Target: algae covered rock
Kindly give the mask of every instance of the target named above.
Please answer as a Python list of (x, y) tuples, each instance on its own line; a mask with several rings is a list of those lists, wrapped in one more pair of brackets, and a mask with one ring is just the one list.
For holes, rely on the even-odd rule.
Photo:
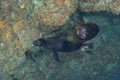
[(78, 2), (78, 0), (38, 0), (40, 1), (36, 0), (33, 0), (33, 1), (36, 6), (35, 5), (36, 10), (35, 13), (38, 18), (39, 21), (43, 24), (47, 26), (60, 26), (64, 24), (69, 20), (69, 16), (76, 10)]
[[(5, 76), (13, 75), (16, 71), (20, 64), (22, 64), (24, 62), (25, 58), (24, 52), (32, 45), (32, 41), (39, 37), (40, 32), (39, 31), (38, 27), (34, 27), (36, 26), (34, 22), (30, 19), (29, 18), (31, 15), (32, 10), (33, 12), (34, 6), (31, 1), (26, 1), (16, 0), (18, 1), (12, 0), (10, 1), (2, 0), (0, 2), (0, 79), (1, 79)], [(5, 80), (4, 78), (3, 80)]]
[(88, 12), (92, 12), (95, 11), (95, 12), (99, 11), (103, 11), (112, 12), (112, 13), (117, 15), (120, 14), (120, 0), (80, 0), (79, 3), (79, 9), (82, 11)]

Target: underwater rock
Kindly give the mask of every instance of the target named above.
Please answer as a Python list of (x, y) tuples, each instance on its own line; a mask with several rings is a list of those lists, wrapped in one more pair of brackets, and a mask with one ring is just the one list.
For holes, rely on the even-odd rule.
[(70, 20), (69, 19), (69, 16), (76, 10), (78, 2), (78, 0), (45, 0), (37, 1), (39, 0), (35, 0), (33, 1), (36, 6), (35, 7), (36, 11), (35, 9), (35, 13), (40, 23), (41, 23), (47, 26), (60, 26), (66, 23), (66, 21)]
[[(24, 53), (32, 44), (32, 42), (36, 37), (37, 39), (40, 33), (38, 27), (32, 27), (36, 25), (31, 21), (33, 20), (28, 20), (28, 17), (30, 17), (30, 13), (32, 12), (34, 6), (31, 1), (7, 1), (1, 0), (0, 2), (0, 6), (2, 10), (1, 9), (0, 18), (0, 75), (4, 75), (9, 76), (14, 74), (17, 70), (20, 65), (21, 64), (23, 63), (25, 59)], [(0, 76), (0, 80), (3, 80), (1, 79), (5, 77), (4, 76)], [(9, 80), (7, 79), (2, 79), (5, 80)]]
[(106, 11), (111, 12), (118, 15), (119, 13), (120, 15), (120, 0), (80, 0), (79, 3), (79, 9), (84, 12), (84, 11), (87, 12), (94, 12), (97, 11), (95, 12), (100, 11)]

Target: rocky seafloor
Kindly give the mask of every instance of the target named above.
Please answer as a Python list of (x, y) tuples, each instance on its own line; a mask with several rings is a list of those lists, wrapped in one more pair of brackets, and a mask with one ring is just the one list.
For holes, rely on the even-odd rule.
[[(33, 49), (31, 53), (33, 54), (36, 61), (37, 62), (34, 62), (30, 59), (26, 59), (24, 63), (22, 64), (18, 70), (13, 76), (14, 80), (120, 80), (120, 38), (120, 15), (116, 16), (110, 13), (103, 12), (99, 12), (97, 13), (81, 13), (82, 16), (85, 22), (93, 22), (99, 25), (100, 31), (98, 35), (93, 39), (88, 42), (90, 42), (94, 43), (94, 47), (92, 51), (92, 54), (88, 54), (83, 52), (75, 53), (59, 53), (61, 61), (63, 62), (57, 63), (55, 62), (52, 55), (50, 51), (45, 49), (44, 48), (42, 52), (35, 48), (36, 49)], [(70, 24), (69, 22), (68, 25)]]

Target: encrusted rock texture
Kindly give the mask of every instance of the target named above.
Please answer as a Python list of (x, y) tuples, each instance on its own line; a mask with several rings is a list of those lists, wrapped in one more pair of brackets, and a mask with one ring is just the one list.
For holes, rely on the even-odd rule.
[(78, 0), (47, 0), (41, 1), (43, 0), (39, 1), (35, 0), (32, 2), (36, 3), (34, 4), (39, 6), (36, 6), (37, 11), (35, 12), (36, 16), (40, 22), (44, 25), (49, 26), (55, 26), (53, 27), (57, 26), (60, 26), (64, 24), (69, 20), (69, 16), (76, 10), (78, 5), (76, 4), (78, 4)]
[(79, 9), (82, 11), (89, 12), (96, 11), (94, 12), (99, 11), (105, 11), (112, 12), (112, 13), (117, 15), (120, 14), (120, 0), (80, 0), (79, 3)]
[(12, 1), (5, 0), (1, 0), (0, 3), (0, 80), (2, 80), (1, 78), (5, 76), (6, 79), (3, 78), (3, 80), (8, 80), (6, 76), (10, 76), (14, 74), (19, 66), (20, 64), (24, 62), (25, 58), (24, 52), (32, 45), (32, 41), (36, 38), (40, 37), (40, 32), (38, 31), (38, 27), (36, 27), (35, 20), (29, 19), (33, 10), (34, 6), (32, 2), (31, 1), (11, 0)]

